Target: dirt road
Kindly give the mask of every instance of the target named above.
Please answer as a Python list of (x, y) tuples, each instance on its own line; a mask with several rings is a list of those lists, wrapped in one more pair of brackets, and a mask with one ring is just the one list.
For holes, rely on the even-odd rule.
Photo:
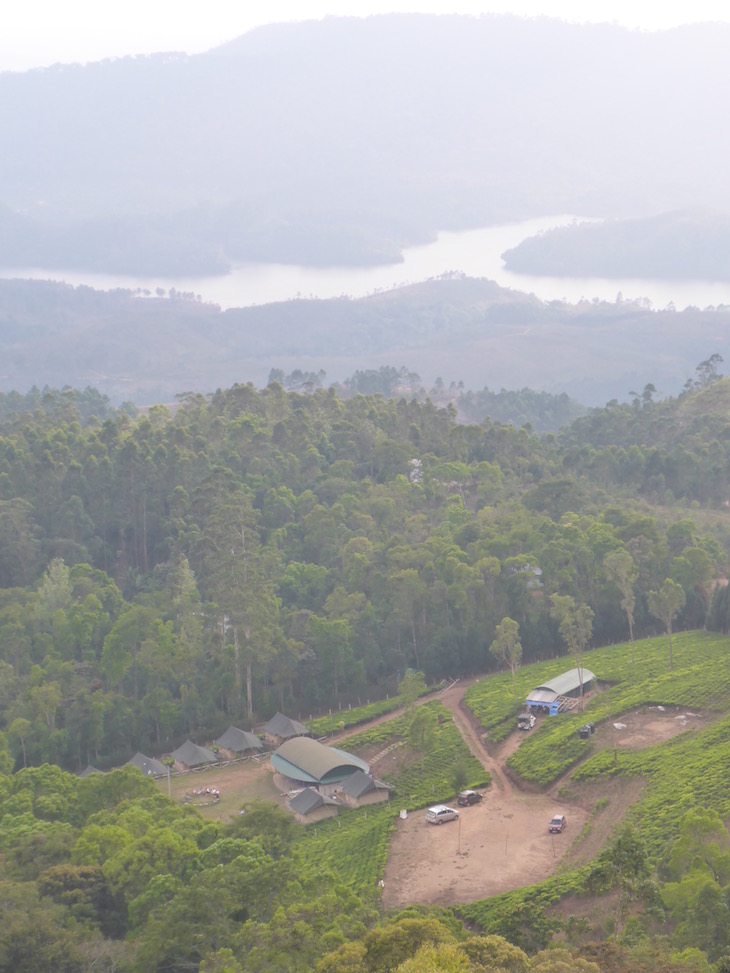
[[(551, 874), (562, 861), (576, 866), (589, 860), (600, 850), (614, 827), (640, 795), (643, 782), (618, 778), (570, 791), (581, 796), (567, 804), (556, 795), (565, 782), (559, 781), (546, 793), (529, 794), (519, 789), (504, 771), (507, 758), (528, 736), (515, 729), (501, 745), (486, 744), (482, 728), (464, 705), (464, 693), (472, 681), (459, 681), (443, 689), (437, 697), (450, 712), (469, 749), (491, 775), (492, 783), (479, 804), (461, 809), (458, 821), (436, 826), (426, 824), (423, 810), (396, 821), (385, 873), (382, 903), (391, 910), (415, 903), (446, 905), (472, 901), (538, 882)], [(219, 805), (201, 810), (205, 816), (228, 819), (256, 797), (284, 804), (285, 796), (275, 791), (268, 761), (252, 761), (173, 780), (174, 796), (179, 800), (186, 789), (203, 778), (221, 790)], [(716, 717), (655, 706), (621, 716), (621, 724), (600, 726), (595, 741), (598, 746), (637, 748), (655, 744), (687, 729), (700, 728)], [(557, 810), (567, 815), (566, 832), (552, 836), (547, 833), (548, 822)], [(328, 739), (328, 743), (345, 743), (352, 730)], [(373, 723), (393, 719), (391, 712)], [(371, 772), (379, 775), (377, 763), (372, 763)], [(167, 793), (167, 781), (162, 781), (159, 788)], [(441, 800), (451, 800), (453, 795), (440, 795)], [(434, 695), (422, 699), (422, 704), (434, 699)], [(593, 813), (599, 799), (601, 811)], [(583, 828), (590, 818), (590, 829)]]
[[(385, 908), (395, 909), (414, 903), (449, 905), (484, 898), (522, 886), (531, 885), (551, 875), (562, 861), (575, 865), (587, 862), (598, 852), (631, 805), (639, 798), (643, 784), (641, 780), (612, 779), (595, 786), (572, 790), (581, 795), (567, 804), (556, 796), (563, 783), (559, 781), (546, 793), (529, 794), (518, 789), (505, 772), (505, 761), (527, 736), (516, 728), (499, 747), (487, 746), (479, 726), (462, 702), (469, 683), (458, 682), (442, 692), (439, 697), (450, 711), (467, 745), (492, 776), (493, 786), (485, 790), (481, 804), (460, 809), (459, 820), (439, 826), (427, 825), (422, 810), (397, 821), (390, 848), (382, 899)], [(686, 729), (703, 726), (708, 717), (654, 706), (622, 717), (617, 731), (610, 724), (598, 730), (611, 746), (632, 748), (650, 745), (669, 738)], [(562, 834), (549, 835), (548, 824), (556, 810), (566, 814), (567, 828)], [(599, 798), (601, 811), (593, 813)], [(584, 827), (590, 818), (590, 830)]]
[(504, 770), (503, 762), (518, 745), (520, 741), (515, 737), (511, 747), (508, 745), (500, 749), (500, 759), (494, 759), (489, 752), (477, 721), (464, 704), (464, 696), (467, 688), (477, 680), (473, 679), (468, 681), (460, 680), (441, 692), (438, 698), (451, 712), (454, 722), (471, 752), (491, 775), (494, 785), (506, 796), (512, 796), (513, 792), (512, 784)]
[(550, 874), (569, 851), (572, 837), (579, 833), (588, 817), (588, 811), (579, 807), (559, 808), (568, 816), (568, 827), (563, 834), (549, 835), (547, 826), (557, 807), (551, 794), (525, 794), (516, 789), (505, 772), (504, 760), (522, 742), (516, 730), (494, 754), (490, 753), (478, 724), (463, 704), (464, 694), (470, 683), (459, 681), (441, 692), (438, 698), (449, 710), (468, 747), (490, 774), (493, 782), (480, 804), (460, 809), (459, 820), (439, 826), (426, 824), (423, 812), (410, 813), (406, 819), (398, 819), (391, 843), (382, 898), (385, 908), (398, 908), (414, 902), (445, 905), (485, 898), (513, 888), (534, 883)]

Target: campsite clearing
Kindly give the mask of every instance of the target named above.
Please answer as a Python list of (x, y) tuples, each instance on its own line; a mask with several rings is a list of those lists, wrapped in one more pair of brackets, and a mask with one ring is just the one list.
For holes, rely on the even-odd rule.
[[(590, 785), (567, 784), (563, 781), (542, 793), (523, 791), (505, 772), (505, 760), (526, 737), (516, 729), (500, 746), (488, 746), (476, 720), (462, 704), (465, 684), (456, 684), (438, 697), (448, 707), (467, 745), (493, 777), (481, 803), (461, 809), (459, 820), (441, 828), (426, 825), (425, 810), (410, 811), (405, 819), (396, 819), (385, 873), (382, 900), (386, 908), (399, 908), (415, 903), (446, 905), (474, 901), (546, 879), (560, 864), (579, 865), (595, 856), (642, 790), (642, 781), (613, 779)], [(181, 801), (187, 792), (202, 785), (218, 788), (220, 801), (198, 810), (204, 817), (231, 820), (252, 801), (261, 800), (285, 806), (285, 796), (276, 790), (269, 762), (265, 757), (249, 759), (171, 778), (172, 798)], [(685, 730), (705, 727), (714, 718), (711, 714), (695, 713), (673, 707), (644, 707), (621, 716), (624, 727), (616, 731), (611, 724), (600, 724), (593, 739), (597, 748), (638, 748), (660, 743)], [(548, 834), (548, 823), (558, 808), (566, 814), (569, 826), (559, 835)], [(167, 793), (167, 779), (157, 782), (162, 792)], [(455, 794), (437, 795), (445, 801), (455, 800)], [(371, 769), (376, 775), (385, 768), (375, 763)], [(394, 804), (394, 818), (400, 809)]]

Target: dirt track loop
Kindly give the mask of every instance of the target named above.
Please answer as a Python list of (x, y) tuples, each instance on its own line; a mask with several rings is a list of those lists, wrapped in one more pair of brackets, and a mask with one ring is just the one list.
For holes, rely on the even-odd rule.
[(459, 681), (443, 691), (438, 698), (450, 711), (467, 745), (491, 776), (492, 784), (480, 804), (460, 809), (460, 820), (439, 826), (427, 825), (422, 811), (412, 813), (405, 819), (398, 819), (391, 843), (382, 898), (385, 908), (398, 908), (414, 902), (445, 905), (484, 898), (522, 885), (531, 884), (549, 875), (568, 851), (572, 837), (579, 833), (588, 816), (587, 810), (573, 807), (565, 810), (569, 826), (563, 834), (549, 836), (546, 826), (557, 808), (551, 795), (520, 793), (505, 774), (503, 762), (520, 741), (517, 733), (512, 734), (495, 755), (490, 754), (475, 721), (463, 705), (464, 692), (470, 683)]
[[(477, 722), (462, 702), (469, 682), (459, 682), (447, 687), (438, 697), (453, 715), (454, 721), (469, 748), (492, 777), (492, 786), (485, 790), (482, 803), (461, 809), (458, 821), (439, 826), (427, 825), (422, 810), (398, 819), (392, 838), (382, 898), (385, 907), (393, 909), (416, 903), (447, 905), (484, 898), (522, 886), (531, 885), (549, 876), (564, 858), (576, 865), (593, 858), (628, 809), (639, 797), (643, 785), (641, 780), (610, 779), (597, 787), (582, 787), (579, 798), (567, 804), (556, 797), (565, 781), (557, 781), (548, 792), (531, 794), (521, 790), (505, 773), (505, 761), (526, 737), (515, 729), (502, 744), (489, 750)], [(629, 748), (647, 746), (669, 738), (686, 729), (699, 728), (709, 718), (661, 707), (650, 707), (622, 716), (623, 727), (617, 737), (609, 724), (600, 728), (596, 743)], [(565, 813), (568, 825), (563, 834), (549, 835), (548, 824), (556, 810)], [(601, 812), (590, 815), (598, 799), (603, 798)], [(591, 828), (583, 829), (590, 817)]]

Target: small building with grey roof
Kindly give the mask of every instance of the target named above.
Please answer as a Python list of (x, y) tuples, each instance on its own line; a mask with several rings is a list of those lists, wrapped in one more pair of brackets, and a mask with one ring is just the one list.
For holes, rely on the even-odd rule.
[(86, 768), (77, 775), (81, 778), (84, 778), (93, 774), (98, 774), (102, 773), (99, 769), (89, 763)]
[(178, 763), (191, 768), (203, 766), (217, 762), (217, 756), (212, 750), (197, 745), (188, 739), (170, 755)]
[(531, 691), (526, 700), (526, 704), (529, 709), (548, 711), (552, 716), (562, 709), (570, 709), (574, 705), (573, 701), (579, 699), (581, 694), (581, 682), (583, 697), (594, 688), (596, 677), (591, 671), (584, 667), (580, 669), (576, 667), (542, 684)]
[(290, 739), (297, 737), (302, 737), (311, 735), (307, 727), (297, 721), (290, 718), (279, 712), (277, 712), (263, 727), (263, 732), (265, 740), (274, 746), (278, 746)]
[(322, 793), (331, 795), (341, 783), (359, 770), (367, 774), (369, 770), (368, 764), (359, 758), (342, 750), (324, 745), (309, 737), (297, 737), (282, 744), (271, 756), (271, 764), (279, 778), (282, 791), (314, 784)]
[(389, 788), (387, 784), (374, 778), (368, 773), (358, 770), (346, 779), (338, 790), (338, 797), (342, 797), (349, 806), (358, 807), (368, 804), (381, 802), (389, 798)]
[(235, 754), (251, 753), (259, 751), (263, 749), (263, 743), (257, 735), (240, 729), (234, 726), (230, 726), (221, 737), (215, 741), (218, 746)]
[(321, 793), (313, 787), (307, 787), (292, 796), (287, 802), (288, 806), (299, 822), (305, 824), (335, 816), (339, 813), (339, 802), (334, 798)]
[(168, 772), (168, 768), (160, 761), (154, 758), (147, 756), (140, 752), (138, 752), (124, 765), (127, 766), (131, 765), (136, 767), (146, 776), (159, 777), (166, 776)]

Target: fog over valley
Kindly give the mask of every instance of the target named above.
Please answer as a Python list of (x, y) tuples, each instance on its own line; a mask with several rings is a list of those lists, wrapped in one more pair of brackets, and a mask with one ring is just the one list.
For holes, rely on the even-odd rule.
[[(277, 349), (242, 329), (220, 353), (237, 379), (263, 382), (270, 368), (305, 363), (340, 381), (361, 365), (406, 364), (432, 382), (439, 375), (480, 387), (489, 381), (590, 393), (590, 402), (627, 395), (629, 382), (658, 381), (667, 393), (678, 389), (697, 362), (725, 344), (716, 311), (657, 358), (650, 324), (637, 338), (630, 360), (618, 352), (622, 300), (659, 311), (724, 307), (729, 298), (727, 143), (722, 125), (730, 26), (697, 24), (660, 32), (504, 16), (391, 15), (263, 26), (206, 53), (149, 55), (0, 75), (0, 112), (5, 142), (0, 161), (0, 264), (3, 278), (30, 277), (159, 295), (196, 295), (225, 309), (311, 298), (364, 297), (368, 327), (352, 322), (350, 309), (329, 326), (337, 340), (319, 341), (308, 300), (270, 312), (277, 321)], [(148, 303), (128, 318), (86, 321), (73, 380), (87, 375), (116, 396), (120, 382), (131, 390), (147, 388), (145, 370), (165, 375), (163, 396), (195, 381), (208, 391), (224, 379), (182, 339), (167, 357), (158, 314)], [(4, 359), (0, 387), (57, 381), (13, 308), (18, 295), (0, 287)], [(501, 301), (486, 313), (460, 275), (489, 279), (547, 302), (521, 329), (524, 349), (514, 354), (504, 336), (515, 328)], [(432, 286), (429, 328), (416, 327), (407, 292), (392, 301), (376, 301), (373, 294), (447, 274), (450, 299), (468, 308), (469, 334)], [(560, 323), (571, 332), (569, 358), (539, 323), (564, 299), (568, 304)], [(524, 240), (563, 212), (591, 223)], [(147, 329), (155, 360), (124, 341), (139, 326)], [(116, 328), (117, 356), (94, 350), (108, 328)], [(67, 319), (53, 326), (68, 349), (77, 347)], [(49, 312), (44, 297), (24, 311), (27, 323)], [(601, 330), (573, 331), (575, 321), (599, 316)], [(586, 307), (598, 299), (615, 308)]]

